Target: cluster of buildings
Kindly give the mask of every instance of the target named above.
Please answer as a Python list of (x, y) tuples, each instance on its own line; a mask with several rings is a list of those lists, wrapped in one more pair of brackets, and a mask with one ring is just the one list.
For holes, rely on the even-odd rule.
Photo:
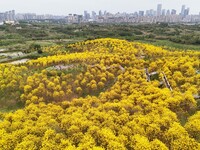
[(180, 13), (177, 13), (177, 10), (173, 9), (172, 10), (168, 9), (162, 9), (162, 4), (158, 4), (157, 6), (157, 10), (152, 9), (144, 11), (140, 11), (132, 13), (119, 13), (113, 14), (106, 11), (102, 12), (101, 10), (97, 13), (93, 11), (89, 13), (85, 10), (83, 15), (71, 14), (70, 14), (66, 17), (66, 21), (69, 23), (75, 23), (88, 22), (107, 23), (155, 23), (159, 22), (168, 23), (178, 23), (182, 22), (191, 23), (196, 23), (200, 22), (200, 13), (197, 15), (191, 15), (189, 14), (190, 10), (188, 7), (187, 9), (185, 5), (182, 5)]
[(49, 14), (42, 15), (38, 15), (34, 13), (22, 13), (20, 14), (16, 14), (16, 20), (57, 20), (62, 19), (66, 16), (57, 16)]
[(4, 21), (11, 22), (15, 21), (16, 20), (15, 15), (15, 10), (10, 10), (12, 11), (7, 11), (3, 13), (0, 13), (0, 24), (3, 24)]
[(132, 23), (155, 23), (159, 22), (168, 23), (178, 23), (182, 22), (191, 23), (196, 23), (200, 22), (200, 13), (197, 15), (191, 15), (189, 14), (190, 10), (188, 7), (187, 9), (185, 5), (182, 5), (180, 14), (176, 12), (178, 11), (174, 9), (171, 10), (167, 9), (162, 9), (162, 4), (158, 4), (157, 6), (157, 10), (152, 9), (144, 11), (140, 11), (132, 13), (118, 13), (114, 14), (104, 11), (105, 12), (99, 11), (98, 15), (97, 13), (93, 11), (91, 14), (86, 11), (84, 11), (84, 15), (82, 17), (82, 22), (88, 22), (107, 23), (121, 23), (125, 22)]
[(94, 10), (90, 13), (86, 12), (85, 10), (83, 15), (75, 14), (70, 14), (66, 16), (44, 15), (38, 15), (34, 13), (29, 13), (17, 14), (16, 15), (14, 10), (5, 12), (6, 13), (0, 13), (0, 24), (3, 22), (8, 21), (29, 20), (64, 20), (65, 23), (85, 23), (89, 22), (104, 23), (155, 23), (159, 22), (168, 23), (199, 23), (200, 21), (200, 13), (196, 15), (190, 15), (190, 10), (188, 7), (187, 9), (185, 5), (182, 5), (180, 13), (177, 13), (177, 10), (173, 9), (169, 10), (170, 9), (164, 9), (162, 8), (162, 4), (158, 4), (156, 10), (152, 9), (144, 11), (140, 11), (132, 13), (119, 13), (113, 14), (106, 11), (102, 12), (101, 9), (97, 14)]
[(18, 21), (23, 20), (56, 20), (63, 19), (66, 17), (64, 16), (57, 16), (48, 14), (42, 15), (38, 15), (34, 13), (27, 13), (15, 14), (15, 10), (10, 10), (12, 11), (8, 11), (0, 13), (0, 25), (5, 24), (3, 23), (13, 24)]

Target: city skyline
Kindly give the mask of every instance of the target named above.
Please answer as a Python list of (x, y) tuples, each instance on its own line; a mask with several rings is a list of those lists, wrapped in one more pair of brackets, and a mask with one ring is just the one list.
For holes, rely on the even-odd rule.
[(1, 12), (3, 12), (9, 10), (16, 10), (17, 13), (29, 13), (46, 14), (63, 15), (67, 15), (70, 13), (83, 14), (84, 10), (86, 10), (89, 12), (95, 11), (97, 12), (100, 10), (104, 11), (105, 10), (112, 13), (122, 12), (133, 13), (136, 11), (144, 11), (150, 9), (152, 9), (157, 10), (157, 6), (158, 4), (162, 4), (162, 8), (167, 10), (168, 9), (172, 10), (173, 9), (174, 9), (178, 12), (176, 13), (181, 13), (181, 9), (182, 5), (185, 5), (190, 8), (190, 14), (199, 14), (200, 10), (198, 6), (200, 5), (200, 1), (194, 0), (170, 0), (166, 2), (167, 1), (161, 0), (147, 0), (149, 1), (143, 0), (121, 0), (117, 1), (111, 0), (105, 1), (107, 0), (98, 0), (92, 1), (86, 0), (83, 2), (79, 0), (70, 1), (66, 0), (46, 0), (40, 1), (38, 0), (30, 1), (27, 3), (24, 2), (24, 0), (6, 0), (8, 1), (1, 2), (0, 11)]

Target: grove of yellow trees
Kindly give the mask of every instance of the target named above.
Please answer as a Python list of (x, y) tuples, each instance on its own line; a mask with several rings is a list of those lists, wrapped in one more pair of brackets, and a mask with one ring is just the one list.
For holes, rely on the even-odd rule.
[[(23, 103), (24, 107), (12, 112), (0, 112), (0, 150), (7, 150), (98, 150), (188, 150), (200, 150), (200, 101), (199, 97), (200, 93), (200, 52), (196, 51), (169, 51), (162, 48), (146, 44), (116, 39), (107, 38), (86, 41), (68, 45), (69, 51), (64, 51), (62, 46), (47, 47), (45, 50), (51, 52), (51, 56), (39, 58), (19, 65), (4, 64), (0, 64), (0, 101), (1, 107)], [(157, 76), (152, 76), (148, 82), (144, 69), (148, 69), (149, 74), (153, 73)], [(164, 80), (165, 76), (171, 87), (170, 90)]]

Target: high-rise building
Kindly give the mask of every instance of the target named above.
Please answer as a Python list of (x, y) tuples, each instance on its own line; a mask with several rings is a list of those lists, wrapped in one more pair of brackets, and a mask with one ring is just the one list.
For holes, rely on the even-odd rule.
[(9, 11), (8, 18), (9, 21), (12, 21), (13, 20), (12, 16), (13, 18), (12, 11)]
[(99, 16), (102, 16), (103, 14), (101, 10), (99, 10)]
[(95, 11), (92, 11), (92, 19), (95, 20), (96, 20), (96, 16), (97, 16)]
[(139, 16), (141, 16), (139, 17), (144, 16), (144, 11), (139, 11)]
[(4, 21), (5, 20), (5, 16), (4, 13), (0, 13), (0, 23)]
[(78, 23), (81, 23), (83, 19), (83, 16), (82, 15), (78, 15)]
[(138, 12), (134, 12), (133, 15), (136, 17), (138, 17)]
[(13, 20), (16, 20), (15, 15), (15, 10), (12, 10), (12, 16)]
[(84, 11), (84, 18), (86, 21), (87, 17), (87, 11)]
[(154, 16), (154, 10), (152, 9), (151, 8), (149, 14), (150, 12), (150, 16)]
[(146, 16), (150, 16), (150, 10), (146, 10)]
[(90, 19), (90, 14), (86, 11), (84, 11), (84, 20), (86, 20), (86, 21)]
[(191, 9), (188, 8), (184, 10), (184, 16), (185, 18), (188, 14), (189, 16), (189, 10)]
[(184, 16), (185, 10), (185, 5), (182, 5), (181, 11), (180, 15), (181, 13), (181, 16)]
[(171, 15), (176, 15), (176, 10), (174, 9), (171, 10)]
[(162, 9), (162, 16), (165, 16), (166, 14), (166, 10), (164, 9)]
[(170, 10), (167, 10), (166, 15), (170, 15)]
[(156, 16), (157, 15), (157, 11), (155, 9), (153, 12), (153, 16)]
[(158, 4), (157, 7), (157, 16), (161, 16), (162, 12), (162, 4)]

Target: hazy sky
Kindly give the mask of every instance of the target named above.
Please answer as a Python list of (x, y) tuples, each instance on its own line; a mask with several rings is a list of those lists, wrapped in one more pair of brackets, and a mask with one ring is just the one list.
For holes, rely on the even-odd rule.
[(67, 15), (70, 13), (74, 13), (83, 14), (84, 9), (89, 11), (87, 12), (91, 12), (92, 10), (97, 11), (102, 10), (102, 11), (106, 10), (112, 13), (123, 12), (133, 13), (134, 12), (139, 10), (156, 9), (157, 5), (157, 4), (161, 3), (165, 9), (176, 9), (179, 13), (181, 9), (181, 5), (184, 4), (188, 7), (190, 8), (190, 12), (193, 14), (199, 14), (200, 10), (200, 0), (0, 0), (0, 12), (4, 12), (5, 11), (14, 9), (17, 13), (34, 12), (38, 14), (48, 14), (63, 15)]

